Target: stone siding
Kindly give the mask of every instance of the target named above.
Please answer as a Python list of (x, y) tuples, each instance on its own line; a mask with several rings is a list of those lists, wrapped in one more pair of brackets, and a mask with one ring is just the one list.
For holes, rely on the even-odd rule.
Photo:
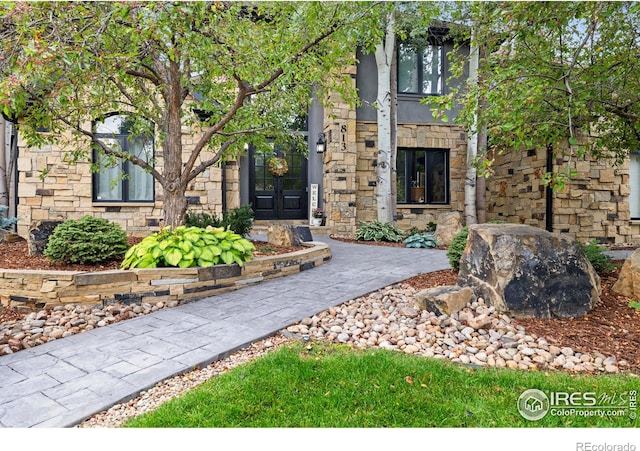
[[(28, 147), (23, 140), (19, 140), (20, 156), (18, 160), (19, 181), (18, 186), (18, 194), (19, 202), (17, 211), (18, 223), (17, 233), (26, 238), (28, 228), (32, 222), (40, 220), (54, 220), (77, 219), (87, 215), (108, 219), (119, 224), (131, 235), (145, 236), (159, 229), (162, 224), (163, 213), (162, 209), (163, 191), (159, 183), (155, 181), (155, 200), (151, 203), (92, 202), (92, 174), (89, 162), (67, 163), (65, 156), (66, 148), (61, 145), (47, 145), (40, 147)], [(189, 185), (186, 193), (189, 201), (189, 208), (220, 214), (222, 210), (222, 168), (215, 166), (207, 169)], [(232, 162), (227, 164), (227, 179), (234, 190), (239, 191), (239, 175), (238, 166)], [(183, 132), (184, 154), (188, 155), (193, 148), (198, 137), (184, 127)], [(228, 196), (227, 203), (229, 208), (239, 206), (239, 194)], [(156, 147), (156, 167), (161, 168), (163, 164), (161, 149)], [(204, 151), (198, 161), (210, 158), (213, 153)]]
[[(567, 184), (564, 190), (553, 193), (553, 231), (568, 234), (583, 242), (595, 240), (605, 243), (640, 243), (640, 224), (634, 224), (630, 219), (629, 195), (630, 191), (628, 161), (618, 167), (614, 167), (611, 162), (586, 159), (580, 159), (569, 162), (568, 158), (559, 157), (554, 162), (555, 171), (560, 171), (568, 165), (577, 173)], [(546, 150), (542, 149), (518, 152), (508, 152), (497, 156), (493, 165), (496, 173), (487, 180), (487, 220), (500, 220), (510, 223), (526, 224), (541, 228), (546, 228), (546, 190), (542, 179), (546, 170)]]
[[(457, 126), (437, 124), (399, 124), (397, 133), (398, 147), (407, 148), (436, 148), (449, 150), (449, 158), (450, 174), (449, 179), (450, 203), (446, 205), (424, 205), (398, 204), (396, 225), (403, 230), (407, 230), (413, 227), (424, 230), (430, 222), (436, 223), (439, 216), (442, 212), (458, 211), (462, 213), (464, 209), (464, 179), (466, 168), (465, 162), (466, 150), (466, 134)], [(377, 215), (375, 198), (376, 194), (374, 183), (376, 179), (376, 168), (373, 163), (377, 160), (377, 146), (367, 147), (367, 142), (377, 143), (377, 123), (364, 121), (357, 123), (357, 147), (358, 151), (357, 174), (358, 185), (357, 204), (357, 220), (367, 222), (375, 220)]]
[(323, 264), (331, 259), (330, 247), (323, 243), (315, 242), (305, 244), (309, 248), (287, 254), (257, 258), (242, 265), (218, 265), (206, 268), (168, 268), (121, 270), (93, 272), (19, 270), (0, 269), (0, 305), (25, 309), (46, 308), (58, 305), (73, 304), (105, 305), (116, 302), (131, 303), (185, 301), (201, 298), (237, 289), (247, 285), (303, 271)]

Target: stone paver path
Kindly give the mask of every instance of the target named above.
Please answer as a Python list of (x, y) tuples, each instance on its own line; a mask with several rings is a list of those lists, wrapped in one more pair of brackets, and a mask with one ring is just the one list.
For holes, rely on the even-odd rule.
[(418, 274), (449, 268), (445, 252), (440, 250), (408, 249), (345, 243), (319, 235), (314, 239), (330, 243), (333, 259), (322, 266), (297, 274), (251, 286), (229, 293), (218, 295), (51, 342), (10, 355), (0, 357), (0, 427), (71, 427), (96, 413), (136, 396), (162, 380), (210, 363), (307, 317), (375, 290)]

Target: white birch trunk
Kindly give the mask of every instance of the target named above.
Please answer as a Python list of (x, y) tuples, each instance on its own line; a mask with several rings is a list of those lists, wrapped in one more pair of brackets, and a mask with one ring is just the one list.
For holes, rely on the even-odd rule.
[(8, 179), (9, 173), (7, 169), (7, 154), (6, 131), (7, 124), (3, 117), (0, 117), (0, 205), (8, 206), (9, 204)]
[[(477, 111), (474, 114), (474, 123), (471, 130), (468, 131), (467, 144), (467, 166), (466, 170), (464, 191), (465, 205), (465, 225), (477, 224), (476, 195), (476, 188), (477, 170), (475, 165), (478, 152)], [(472, 30), (471, 41), (469, 71), (469, 84), (473, 86), (478, 83), (478, 75), (479, 53), (475, 31)], [(478, 101), (475, 101), (475, 109), (479, 107)]]
[(393, 223), (392, 171), (393, 150), (392, 141), (392, 113), (391, 72), (395, 43), (395, 33), (394, 29), (395, 23), (394, 12), (389, 15), (384, 41), (376, 45), (375, 52), (378, 79), (377, 88), (377, 101), (378, 147), (376, 200), (377, 208), (377, 220), (384, 223), (389, 222)]

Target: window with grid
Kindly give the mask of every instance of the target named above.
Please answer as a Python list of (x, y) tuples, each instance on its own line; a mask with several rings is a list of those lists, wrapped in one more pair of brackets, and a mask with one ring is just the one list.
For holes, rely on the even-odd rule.
[[(95, 147), (93, 154), (93, 161), (98, 170), (93, 175), (93, 201), (98, 202), (154, 202), (154, 183), (153, 176), (142, 168), (128, 161), (106, 155), (102, 149)], [(137, 157), (146, 162), (151, 162), (154, 154), (154, 147), (153, 136), (132, 133), (132, 123), (126, 115), (116, 115), (109, 116), (103, 121), (95, 124), (95, 135), (104, 143), (111, 148)]]

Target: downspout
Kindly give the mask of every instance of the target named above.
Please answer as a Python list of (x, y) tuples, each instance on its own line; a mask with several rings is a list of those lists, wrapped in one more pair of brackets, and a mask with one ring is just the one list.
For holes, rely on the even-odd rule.
[[(545, 192), (546, 192), (546, 212), (545, 216), (546, 220), (546, 230), (549, 232), (553, 232), (553, 189), (551, 188), (551, 184), (547, 184)], [(546, 170), (549, 174), (553, 172), (553, 147), (550, 143), (549, 145), (547, 145), (546, 166)]]
[(226, 172), (227, 170), (227, 166), (226, 162), (222, 162), (222, 181), (221, 179), (222, 186), (222, 211), (225, 212), (227, 211), (227, 176)]

